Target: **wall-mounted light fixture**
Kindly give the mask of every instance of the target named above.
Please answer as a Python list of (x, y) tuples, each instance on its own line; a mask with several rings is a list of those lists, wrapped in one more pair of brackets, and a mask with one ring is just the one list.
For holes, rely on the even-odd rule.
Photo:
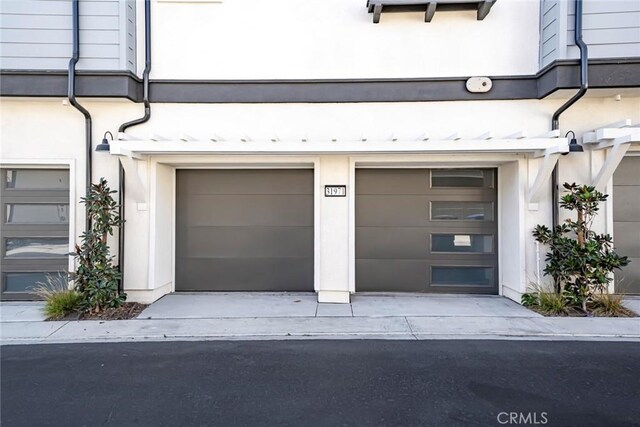
[[(584, 150), (583, 146), (579, 144), (578, 143), (574, 132), (572, 131), (568, 131), (565, 135), (566, 138), (569, 134), (572, 134), (572, 137), (570, 141), (569, 147), (569, 151), (570, 153), (577, 152), (583, 152)], [(563, 154), (567, 154), (569, 153), (565, 153)]]
[(110, 146), (109, 142), (107, 138), (107, 133), (110, 137), (112, 141), (113, 140), (113, 136), (110, 131), (106, 131), (100, 144), (96, 146), (95, 151), (98, 152), (105, 152), (103, 151), (109, 152), (110, 150)]

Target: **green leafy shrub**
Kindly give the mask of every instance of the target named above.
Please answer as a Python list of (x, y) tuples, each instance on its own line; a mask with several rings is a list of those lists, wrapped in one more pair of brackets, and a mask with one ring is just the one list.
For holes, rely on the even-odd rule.
[(588, 305), (596, 292), (603, 293), (608, 290), (612, 272), (629, 264), (628, 258), (617, 254), (614, 250), (612, 237), (607, 234), (597, 234), (592, 229), (593, 220), (599, 210), (599, 204), (607, 200), (608, 196), (598, 191), (594, 187), (564, 183), (566, 194), (561, 198), (560, 206), (564, 209), (576, 212), (576, 220), (567, 219), (564, 224), (558, 225), (553, 231), (543, 225), (538, 225), (532, 234), (537, 241), (550, 247), (545, 259), (547, 263), (543, 273), (552, 277), (555, 285), (555, 292), (571, 305), (577, 305), (588, 314)]
[(534, 307), (539, 305), (539, 296), (537, 292), (533, 292), (529, 293), (524, 293), (521, 298), (521, 302), (523, 306), (528, 307)]
[(113, 235), (113, 229), (124, 223), (117, 214), (118, 206), (111, 195), (116, 192), (109, 189), (106, 179), (101, 178), (97, 184), (92, 184), (86, 198), (82, 198), (82, 203), (86, 204), (91, 226), (81, 237), (82, 241), (81, 245), (77, 245), (73, 254), (77, 262), (77, 267), (73, 277), (76, 291), (80, 294), (80, 304), (82, 309), (87, 312), (98, 313), (107, 308), (115, 308), (121, 306), (126, 299), (126, 294), (119, 292), (118, 285), (121, 275), (119, 270), (114, 264), (107, 242), (108, 235)]
[(591, 306), (592, 314), (596, 316), (609, 317), (632, 317), (636, 314), (623, 305), (624, 296), (620, 294), (599, 293), (594, 295), (592, 299)]
[(36, 294), (45, 301), (44, 312), (48, 318), (57, 319), (63, 318), (75, 312), (79, 309), (80, 301), (80, 295), (73, 289), (69, 286), (68, 277), (65, 275), (54, 275), (56, 276), (47, 275), (47, 279), (46, 283), (39, 282), (38, 286), (35, 290)]

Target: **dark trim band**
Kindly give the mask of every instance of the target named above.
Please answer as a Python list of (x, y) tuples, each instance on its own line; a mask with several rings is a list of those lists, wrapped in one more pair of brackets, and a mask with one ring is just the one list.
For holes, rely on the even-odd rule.
[[(0, 96), (13, 97), (67, 97), (67, 71), (34, 71), (0, 70)], [(140, 102), (142, 98), (142, 81), (131, 72), (119, 71), (112, 72), (106, 71), (101, 72), (79, 71), (76, 75), (76, 97), (106, 98), (126, 98), (135, 102)]]
[[(252, 80), (244, 81), (222, 80), (150, 80), (150, 100), (154, 103), (345, 103), (368, 102), (407, 102), (541, 99), (560, 89), (574, 89), (580, 87), (578, 60), (561, 60), (549, 65), (535, 75), (527, 76), (503, 76), (491, 77), (494, 86), (489, 93), (470, 93), (465, 88), (467, 77), (443, 78), (386, 79), (306, 80)], [(0, 96), (27, 97), (66, 97), (66, 71), (18, 71), (2, 70), (0, 74)], [(82, 72), (77, 75), (77, 97), (124, 98), (137, 102), (142, 102), (142, 81), (131, 72)], [(589, 60), (590, 89), (640, 87), (640, 58)]]

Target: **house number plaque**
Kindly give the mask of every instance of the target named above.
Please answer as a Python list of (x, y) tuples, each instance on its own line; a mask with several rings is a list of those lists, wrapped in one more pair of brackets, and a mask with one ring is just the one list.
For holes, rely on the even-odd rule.
[(346, 197), (346, 185), (325, 185), (324, 189), (325, 187), (324, 193), (325, 197)]

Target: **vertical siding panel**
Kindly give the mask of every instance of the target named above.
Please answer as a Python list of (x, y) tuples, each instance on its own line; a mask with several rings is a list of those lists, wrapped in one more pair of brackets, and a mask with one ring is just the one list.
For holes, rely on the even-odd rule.
[(560, 43), (561, 20), (560, 18), (561, 0), (541, 0), (540, 23), (540, 38), (539, 61), (540, 68), (542, 68), (555, 60), (559, 58), (561, 44)]
[(126, 69), (136, 74), (136, 24), (136, 4), (135, 0), (127, 0), (126, 21), (125, 31), (127, 36), (126, 39)]

